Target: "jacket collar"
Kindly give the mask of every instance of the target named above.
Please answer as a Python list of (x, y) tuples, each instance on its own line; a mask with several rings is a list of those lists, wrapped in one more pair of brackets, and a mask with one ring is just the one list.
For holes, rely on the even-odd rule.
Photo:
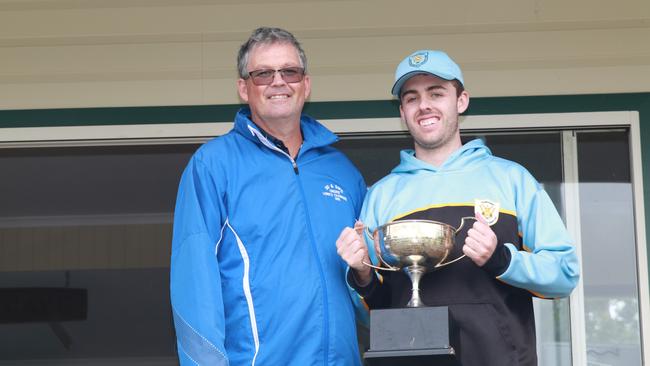
[[(331, 145), (339, 140), (339, 138), (316, 120), (307, 115), (303, 114), (301, 116), (300, 126), (303, 136), (303, 144), (300, 150), (300, 154), (310, 149)], [(234, 130), (239, 134), (255, 143), (264, 145), (268, 147), (276, 145), (268, 137), (269, 135), (255, 124), (251, 119), (251, 112), (249, 107), (243, 107), (236, 114), (235, 119)]]

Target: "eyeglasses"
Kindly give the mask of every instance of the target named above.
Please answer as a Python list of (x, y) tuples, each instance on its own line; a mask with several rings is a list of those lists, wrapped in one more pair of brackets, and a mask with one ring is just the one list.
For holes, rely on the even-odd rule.
[(286, 67), (288, 68), (277, 69), (279, 70), (267, 69), (255, 70), (248, 73), (254, 85), (269, 85), (273, 82), (276, 72), (280, 73), (282, 79), (287, 83), (296, 83), (302, 81), (305, 73), (304, 68), (298, 67)]

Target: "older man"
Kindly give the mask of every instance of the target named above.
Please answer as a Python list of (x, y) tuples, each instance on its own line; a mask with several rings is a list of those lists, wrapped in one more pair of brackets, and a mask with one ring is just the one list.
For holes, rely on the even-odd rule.
[(360, 173), (342, 153), (330, 146), (338, 138), (316, 121), (302, 113), (303, 106), (310, 93), (311, 83), (306, 70), (306, 57), (300, 45), (291, 33), (278, 28), (258, 28), (241, 47), (238, 57), (239, 80), (237, 84), (238, 96), (249, 105), (237, 113), (232, 131), (203, 145), (191, 159), (181, 179), (176, 205), (171, 263), (171, 295), (179, 357), (182, 364), (220, 365), (356, 365), (360, 364), (355, 327), (355, 311), (345, 279), (346, 263), (337, 255), (334, 245), (338, 233), (358, 217), (366, 188)]

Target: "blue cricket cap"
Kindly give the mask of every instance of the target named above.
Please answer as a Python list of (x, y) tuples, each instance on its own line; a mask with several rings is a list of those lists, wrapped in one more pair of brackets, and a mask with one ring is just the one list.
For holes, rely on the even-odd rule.
[(460, 67), (443, 51), (435, 50), (419, 50), (406, 57), (397, 67), (395, 74), (395, 82), (390, 93), (398, 98), (402, 87), (405, 82), (412, 77), (419, 74), (429, 74), (447, 80), (458, 80), (464, 87), (464, 81)]

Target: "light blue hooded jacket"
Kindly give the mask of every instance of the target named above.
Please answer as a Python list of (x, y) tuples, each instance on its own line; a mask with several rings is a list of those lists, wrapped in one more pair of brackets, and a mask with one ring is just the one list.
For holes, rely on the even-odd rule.
[[(573, 243), (552, 201), (532, 175), (522, 166), (514, 162), (494, 156), (481, 139), (475, 139), (465, 144), (447, 159), (439, 168), (416, 158), (413, 150), (402, 150), (400, 164), (387, 176), (372, 186), (366, 197), (361, 216), (362, 221), (373, 230), (379, 225), (405, 218), (422, 218), (446, 222), (455, 227), (459, 226), (461, 216), (474, 216), (476, 199), (499, 203), (498, 218), (492, 228), (506, 240), (502, 244), (508, 251), (510, 261), (495, 274), (498, 279), (510, 285), (527, 290), (536, 297), (551, 298), (568, 296), (576, 285), (579, 278), (579, 265)], [(458, 240), (458, 245), (462, 246), (463, 240)]]
[[(460, 257), (467, 232), (474, 220), (460, 228), (463, 217), (474, 217), (477, 206), (482, 208), (497, 238), (497, 246), (490, 259), (481, 268), (467, 257), (423, 276), (419, 284), (422, 301), (429, 306), (447, 306), (457, 330), (457, 356), (463, 365), (497, 366), (510, 365), (537, 365), (535, 326), (532, 297), (553, 298), (568, 296), (579, 281), (580, 267), (573, 242), (550, 198), (529, 172), (519, 164), (492, 155), (489, 148), (479, 139), (468, 142), (456, 151), (441, 166), (433, 166), (415, 157), (413, 150), (402, 150), (400, 164), (387, 176), (371, 187), (364, 202), (361, 219), (372, 231), (377, 227), (390, 222), (408, 219), (422, 219), (443, 222), (456, 228), (455, 245), (448, 259)], [(411, 296), (411, 284), (404, 272), (382, 272), (383, 277), (373, 277), (371, 283), (363, 288), (356, 286), (357, 291), (371, 309), (403, 307)]]

